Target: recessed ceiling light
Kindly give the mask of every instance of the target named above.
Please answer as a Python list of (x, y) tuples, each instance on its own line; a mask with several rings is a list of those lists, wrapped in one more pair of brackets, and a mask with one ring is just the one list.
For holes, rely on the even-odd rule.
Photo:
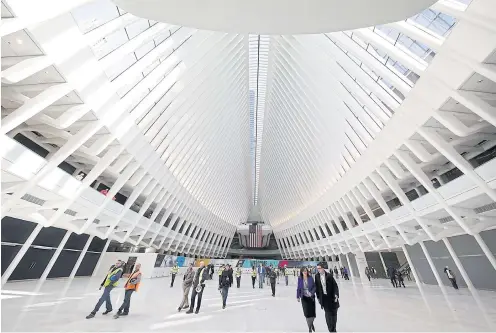
[(50, 73), (48, 71), (44, 71), (45, 75), (46, 74)]
[(481, 79), (476, 82), (480, 83), (483, 82), (483, 79)]
[(16, 43), (20, 45), (21, 44), (23, 44), (23, 40), (21, 39), (16, 39)]

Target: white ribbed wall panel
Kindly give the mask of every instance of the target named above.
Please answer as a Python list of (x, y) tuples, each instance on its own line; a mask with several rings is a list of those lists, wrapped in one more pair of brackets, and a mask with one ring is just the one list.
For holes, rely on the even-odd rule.
[[(273, 140), (263, 147), (261, 184), (262, 210), (271, 223), (287, 258), (310, 258), (325, 255), (392, 249), (428, 240), (448, 242), (446, 237), (467, 233), (473, 235), (483, 250), (488, 247), (477, 233), (496, 226), (494, 212), (496, 200), (494, 160), (475, 168), (470, 160), (496, 145), (496, 96), (496, 68), (494, 64), (496, 25), (493, 2), (474, 0), (469, 7), (454, 2), (442, 1), (432, 7), (457, 19), (446, 35), (441, 36), (410, 20), (379, 27), (314, 36), (274, 37), (274, 43), (285, 46), (287, 68), (293, 63), (289, 76), (301, 78), (298, 67), (310, 68), (315, 62), (322, 72), (327, 70), (337, 85), (320, 81), (316, 72), (307, 79), (299, 79), (299, 85), (309, 87), (299, 95), (310, 96), (317, 90), (311, 86), (320, 82), (342, 102), (327, 112), (342, 112), (347, 124), (339, 130), (346, 133), (344, 147), (315, 156), (316, 150), (326, 144), (329, 133), (321, 133), (315, 123), (322, 124), (326, 119), (306, 108), (309, 102), (297, 100), (298, 119), (291, 123), (278, 106), (273, 118), (266, 117), (265, 137), (285, 133), (299, 135), (299, 140), (284, 142)], [(416, 41), (435, 52), (434, 60), (428, 56), (424, 59), (400, 42), (401, 38)], [(447, 184), (443, 174), (455, 167), (463, 174)], [(325, 170), (321, 182), (312, 182), (319, 168)], [(328, 166), (325, 159), (340, 154), (343, 158)], [(301, 238), (301, 232), (314, 235), (313, 240)], [(494, 263), (494, 256), (488, 251), (484, 251), (490, 262)], [(273, 81), (268, 94), (281, 94), (273, 88)], [(270, 73), (277, 76), (282, 69), (274, 68)], [(287, 93), (284, 104), (294, 98)], [(277, 150), (286, 151), (279, 155), (270, 153)], [(273, 195), (282, 183), (280, 195)], [(313, 192), (313, 196), (303, 195), (305, 190)], [(397, 60), (402, 66), (392, 66)], [(422, 186), (428, 193), (420, 192)], [(416, 199), (406, 196), (416, 194)]]
[[(25, 22), (19, 29), (10, 21), (1, 27), (5, 42), (13, 47), (2, 54), (2, 78), (5, 101), (2, 105), (2, 133), (11, 137), (20, 134), (34, 140), (50, 152), (39, 172), (10, 188), (12, 194), (3, 197), (2, 216), (20, 214), (24, 194), (41, 195), (40, 189), (64, 159), (76, 166), (75, 176), (81, 171), (88, 174), (69, 196), (50, 198), (50, 207), (37, 207), (43, 226), (54, 225), (134, 244), (168, 250), (193, 251), (192, 244), (203, 254), (221, 255), (224, 250), (213, 246), (220, 237), (231, 237), (237, 224), (246, 219), (251, 199), (248, 132), (248, 36), (201, 31), (148, 21), (120, 11), (111, 2), (87, 3), (79, 1), (52, 16), (35, 18), (26, 11), (29, 1), (4, 1), (14, 20)], [(89, 211), (80, 207), (81, 196), (94, 182), (109, 185), (109, 195)], [(108, 213), (117, 204), (110, 199), (119, 192), (129, 197), (118, 214)], [(210, 230), (210, 239), (202, 239), (201, 230)], [(184, 235), (190, 225), (196, 228), (195, 234)], [(76, 216), (67, 217), (66, 209), (75, 210)], [(37, 51), (32, 55), (26, 47), (31, 45)], [(142, 217), (151, 208), (150, 218)], [(37, 139), (34, 130), (43, 139)]]

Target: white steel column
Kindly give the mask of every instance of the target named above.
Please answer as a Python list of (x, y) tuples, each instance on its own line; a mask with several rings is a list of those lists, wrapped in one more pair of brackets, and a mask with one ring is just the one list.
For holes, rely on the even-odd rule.
[(348, 255), (350, 253), (346, 253), (345, 255), (348, 265), (348, 270), (350, 274), (350, 276), (353, 282), (355, 281), (354, 279), (353, 272), (350, 262)]
[(92, 277), (95, 277), (98, 270), (101, 264), (102, 259), (107, 250), (111, 240), (108, 238), (104, 247), (102, 250), (102, 251), (95, 267), (92, 274)]
[(495, 325), (492, 321), (488, 316), (485, 305), (481, 302), (480, 296), (477, 290), (474, 286), (469, 276), (458, 257), (451, 244), (447, 238), (442, 238), (443, 241), (456, 265), (466, 284), (483, 315), (490, 327), (494, 329)]
[(32, 243), (35, 239), (43, 227), (43, 225), (39, 224), (37, 224), (37, 225), (28, 238), (14, 258), (7, 268), (2, 276), (2, 286), (6, 283), (17, 266), (28, 250)]
[(448, 293), (447, 292), (446, 288), (442, 281), (440, 276), (428, 251), (425, 246), (424, 242), (420, 241), (419, 243), (421, 247), (433, 273), (439, 286), (444, 294)]
[(232, 232), (230, 232), (231, 235), (227, 244), (225, 248), (223, 254), (222, 252), (221, 258), (225, 258), (230, 247), (231, 243), (232, 242), (234, 233)]
[(410, 268), (415, 280), (417, 286), (427, 308), (428, 308), (429, 312), (432, 312), (431, 309), (430, 305), (425, 296), (424, 290), (422, 284), (418, 275), (415, 267), (407, 250), (405, 245), (401, 245), (406, 258), (409, 264)]
[(81, 263), (84, 258), (91, 243), (94, 237), (95, 236), (90, 236), (87, 241), (81, 253), (80, 254), (78, 259), (69, 277), (72, 278), (74, 278)]
[(46, 280), (46, 279), (64, 247), (69, 238), (72, 233), (71, 231), (67, 231), (64, 236), (57, 248), (56, 252), (53, 255), (43, 273), (41, 277), (40, 276), (40, 281), (42, 281)]
[(496, 270), (496, 260), (490, 249), (489, 249), (487, 245), (482, 238), (479, 233), (475, 234), (474, 233), (474, 237), (478, 243), (484, 253), (492, 265), (495, 270)]
[(385, 272), (386, 278), (388, 277), (387, 266), (386, 268), (385, 262), (383, 258), (382, 253), (379, 251), (378, 251), (381, 261), (382, 264)]

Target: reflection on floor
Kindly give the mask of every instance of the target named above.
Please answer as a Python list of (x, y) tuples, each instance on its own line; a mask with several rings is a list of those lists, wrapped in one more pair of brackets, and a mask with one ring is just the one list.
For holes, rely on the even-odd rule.
[[(294, 277), (287, 288), (282, 281), (277, 286), (275, 298), (271, 297), (269, 287), (252, 289), (250, 276), (243, 276), (241, 289), (230, 288), (227, 308), (222, 310), (216, 277), (206, 285), (200, 315), (176, 312), (181, 296), (181, 279), (170, 289), (168, 278), (144, 280), (139, 293), (133, 295), (130, 316), (117, 319), (99, 314), (91, 320), (84, 319), (93, 307), (101, 293), (98, 289), (101, 279), (82, 278), (71, 280), (50, 280), (37, 287), (37, 281), (7, 283), (1, 293), (2, 310), (1, 331), (158, 331), (191, 332), (307, 332), (300, 302), (296, 302)], [(338, 319), (338, 331), (496, 331), (496, 292), (479, 291), (481, 300), (478, 306), (467, 289), (454, 290), (449, 288), (445, 297), (437, 286), (424, 286), (423, 297), (413, 281), (408, 283), (406, 288), (393, 289), (387, 280), (374, 280), (369, 284), (363, 284), (357, 279), (353, 281), (338, 280), (341, 293), (341, 306)], [(112, 298), (115, 311), (120, 305), (124, 296), (122, 279), (119, 288), (113, 289)], [(317, 331), (326, 332), (324, 313), (318, 308), (315, 324)]]

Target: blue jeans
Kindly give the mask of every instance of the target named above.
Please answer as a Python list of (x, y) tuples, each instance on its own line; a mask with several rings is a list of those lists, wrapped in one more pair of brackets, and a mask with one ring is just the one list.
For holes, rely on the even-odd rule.
[(288, 280), (289, 276), (286, 275), (285, 278), (285, 283), (287, 287), (288, 285)]
[(106, 303), (106, 310), (110, 312), (111, 310), (112, 312), (112, 306), (111, 302), (110, 293), (114, 287), (112, 286), (109, 286), (105, 287), (102, 295), (95, 306), (94, 310), (90, 313), (96, 314), (104, 302)]
[(259, 277), (259, 288), (263, 288), (264, 279), (264, 275), (262, 274), (260, 274)]
[(222, 298), (223, 306), (227, 305), (226, 304), (227, 299), (228, 295), (229, 287), (223, 287), (221, 288)]
[(129, 313), (130, 303), (131, 297), (134, 290), (130, 289), (131, 290), (126, 290), (125, 293), (124, 299), (122, 304), (118, 311), (122, 313), (128, 314)]

